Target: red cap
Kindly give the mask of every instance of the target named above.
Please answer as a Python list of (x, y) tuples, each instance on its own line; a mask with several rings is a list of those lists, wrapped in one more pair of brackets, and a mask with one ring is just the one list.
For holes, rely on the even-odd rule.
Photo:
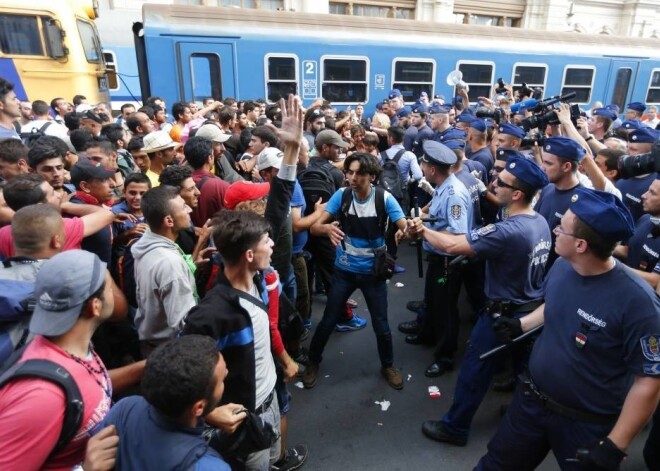
[(245, 181), (237, 181), (229, 186), (225, 193), (224, 200), (224, 207), (231, 210), (235, 209), (236, 205), (241, 202), (254, 200), (262, 198), (268, 195), (270, 188), (269, 182), (260, 183), (256, 183)]

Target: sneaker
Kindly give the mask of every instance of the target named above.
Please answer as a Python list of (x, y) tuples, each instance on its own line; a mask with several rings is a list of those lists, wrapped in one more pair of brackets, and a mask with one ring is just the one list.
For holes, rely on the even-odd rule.
[(300, 342), (303, 342), (308, 339), (311, 331), (311, 329), (307, 327), (304, 327), (304, 331), (300, 337)]
[(354, 309), (358, 307), (358, 303), (356, 300), (349, 298), (346, 303), (349, 308)]
[(401, 390), (404, 386), (402, 377), (400, 373), (396, 368), (392, 366), (393, 367), (385, 367), (381, 368), (381, 373), (391, 387), (397, 390)]
[(338, 332), (343, 332), (354, 331), (362, 329), (367, 326), (367, 320), (360, 317), (357, 314), (353, 313), (353, 318), (346, 322), (340, 322), (336, 324), (335, 329)]
[(306, 367), (304, 372), (302, 380), (303, 384), (306, 389), (310, 389), (315, 386), (319, 369), (319, 364), (310, 361)]
[(302, 466), (306, 459), (308, 454), (307, 446), (303, 444), (299, 444), (286, 450), (285, 456), (273, 464), (270, 468), (271, 471), (289, 471), (297, 469)]
[(407, 272), (405, 271), (407, 270), (403, 267), (397, 264), (395, 264), (393, 271), (394, 274), (399, 274)]

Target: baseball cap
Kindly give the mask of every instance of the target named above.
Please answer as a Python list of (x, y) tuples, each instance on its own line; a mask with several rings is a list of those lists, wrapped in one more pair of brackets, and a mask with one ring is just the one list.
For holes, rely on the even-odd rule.
[(99, 162), (95, 162), (88, 159), (80, 159), (71, 169), (70, 174), (72, 183), (77, 186), (81, 181), (88, 181), (93, 179), (102, 180), (113, 177), (117, 173), (115, 169), (105, 167)]
[(283, 158), (283, 152), (277, 148), (271, 147), (267, 147), (258, 155), (257, 160), (256, 166), (258, 171), (260, 171), (272, 167), (279, 169), (281, 165)]
[(30, 331), (35, 334), (50, 336), (57, 336), (69, 332), (80, 316), (81, 309), (86, 300), (101, 288), (106, 278), (106, 265), (93, 253), (82, 250), (69, 250), (58, 254), (45, 262), (37, 275), (34, 294), (36, 305), (30, 323)]
[(316, 136), (315, 143), (315, 147), (319, 147), (324, 144), (329, 145), (336, 145), (342, 148), (346, 148), (350, 145), (343, 140), (337, 132), (333, 130), (323, 130)]
[(232, 136), (223, 132), (219, 127), (214, 124), (206, 124), (199, 127), (195, 135), (196, 137), (200, 137), (208, 139), (214, 142), (223, 143), (227, 141)]
[(154, 131), (143, 136), (143, 143), (144, 145), (142, 149), (145, 153), (151, 153), (170, 148), (177, 148), (181, 146), (181, 144), (172, 140), (172, 139), (168, 133), (164, 131)]
[(226, 190), (224, 198), (224, 207), (231, 210), (235, 209), (236, 205), (241, 202), (254, 200), (262, 198), (268, 195), (270, 188), (269, 183), (256, 183), (245, 181), (238, 181), (231, 184)]

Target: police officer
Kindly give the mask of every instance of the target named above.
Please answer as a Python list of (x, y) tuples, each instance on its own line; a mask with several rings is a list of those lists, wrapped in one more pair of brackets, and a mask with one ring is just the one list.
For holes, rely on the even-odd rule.
[(497, 147), (505, 147), (519, 149), (522, 141), (526, 134), (524, 130), (520, 127), (510, 123), (503, 123), (498, 128), (498, 134), (496, 139)]
[(475, 118), (469, 123), (469, 127), (467, 131), (467, 141), (470, 147), (471, 153), (467, 156), (471, 161), (475, 161), (481, 163), (489, 174), (491, 172), (494, 162), (494, 158), (489, 147), (487, 145), (487, 124), (484, 119)]
[[(508, 219), (462, 235), (433, 231), (424, 227), (419, 219), (409, 222), (411, 233), (422, 233), (426, 242), (435, 248), (454, 255), (478, 256), (485, 259), (485, 293), (489, 301), (487, 310), (481, 313), (473, 329), (457, 382), (452, 406), (440, 421), (432, 420), (424, 422), (422, 432), (431, 439), (459, 446), (466, 445), (472, 419), (488, 389), (494, 371), (495, 361), (492, 357), (481, 362), (479, 356), (499, 344), (492, 329), (493, 318), (500, 315), (515, 317), (523, 316), (541, 304), (543, 295), (542, 286), (550, 244), (550, 231), (544, 218), (532, 210), (531, 202), (537, 191), (547, 184), (547, 178), (537, 164), (522, 157), (511, 157), (506, 164), (506, 168), (497, 177), (495, 189), (499, 203), (508, 208)], [(524, 360), (525, 350), (518, 352), (516, 365), (520, 367)]]
[(631, 236), (634, 225), (630, 214), (621, 201), (612, 194), (578, 187), (570, 197), (570, 205), (555, 230), (557, 237), (555, 249), (560, 257), (549, 272), (545, 285), (545, 304), (520, 320), (500, 318), (495, 323), (499, 338), (507, 340), (544, 322), (544, 328), (534, 345), (529, 364), (530, 378), (520, 385), (498, 431), (489, 444), (487, 453), (476, 466), (478, 470), (503, 469), (527, 470), (537, 468), (551, 448), (561, 469), (593, 469), (616, 470), (624, 457), (626, 449), (654, 412), (660, 392), (660, 300), (646, 283), (611, 256), (616, 243)]
[[(407, 150), (411, 150), (419, 159), (423, 154), (423, 150), (422, 146), (425, 141), (433, 136), (433, 132), (427, 123), (429, 112), (428, 107), (422, 104), (416, 104), (412, 106), (411, 121), (411, 125), (406, 132), (404, 139), (404, 146)], [(413, 141), (410, 149), (408, 149), (406, 142), (406, 136), (413, 137)]]
[(431, 119), (431, 128), (433, 132), (432, 140), (439, 142), (441, 142), (443, 134), (452, 129), (449, 120), (449, 113), (452, 108), (447, 105), (440, 105), (435, 103), (428, 109)]
[[(550, 183), (543, 189), (534, 209), (545, 217), (551, 230), (558, 225), (569, 204), (575, 189), (581, 185), (578, 176), (578, 166), (585, 154), (585, 150), (574, 140), (564, 137), (551, 137), (546, 140), (543, 148), (542, 167), (547, 176)], [(548, 268), (552, 265), (557, 256), (555, 252), (551, 252)]]
[[(425, 372), (430, 376), (437, 376), (453, 368), (453, 357), (457, 348), (459, 317), (454, 294), (460, 287), (460, 278), (453, 273), (449, 263), (455, 258), (446, 251), (441, 250), (424, 241), (423, 246), (428, 253), (429, 263), (426, 276), (424, 297), (428, 314), (420, 319), (399, 326), (399, 330), (406, 332), (416, 332), (406, 337), (405, 341), (410, 344), (436, 344), (435, 360)], [(469, 233), (472, 217), (471, 200), (469, 192), (463, 183), (452, 173), (451, 168), (457, 161), (457, 155), (444, 145), (428, 139), (424, 144), (424, 155), (422, 163), (422, 170), (428, 182), (437, 185), (427, 213), (437, 219), (428, 226), (429, 231), (446, 231), (452, 234), (463, 235)]]

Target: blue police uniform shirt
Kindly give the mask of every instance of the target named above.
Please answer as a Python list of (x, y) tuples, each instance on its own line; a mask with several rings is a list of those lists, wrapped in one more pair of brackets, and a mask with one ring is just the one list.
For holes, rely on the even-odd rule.
[(539, 214), (528, 215), (518, 214), (501, 221), (470, 232), (468, 242), (477, 256), (485, 259), (485, 296), (492, 301), (510, 301), (516, 304), (523, 304), (543, 298), (543, 281), (546, 270), (546, 265), (551, 247), (551, 234), (546, 220)]
[[(447, 231), (456, 234), (467, 234), (471, 228), (472, 218), (472, 205), (470, 195), (466, 187), (454, 174), (450, 174), (443, 184), (436, 187), (429, 209), (429, 216), (437, 217), (437, 221), (433, 223), (427, 223), (427, 227), (436, 231)], [(440, 255), (449, 255), (435, 248), (428, 242), (424, 240), (423, 247), (426, 251)]]
[[(375, 238), (366, 238), (367, 224), (363, 224), (355, 234), (350, 234), (342, 228), (345, 234), (344, 240), (345, 250), (340, 243), (336, 250), (335, 266), (343, 270), (360, 274), (370, 274), (373, 268), (374, 258), (372, 249), (378, 248), (385, 245), (385, 237), (384, 233)], [(377, 218), (375, 202), (376, 188), (372, 185), (369, 197), (364, 201), (358, 200), (353, 192), (353, 200), (348, 209), (348, 213), (359, 218)], [(392, 224), (405, 217), (404, 213), (393, 195), (385, 190), (385, 209)], [(340, 188), (330, 199), (327, 204), (325, 210), (331, 214), (335, 220), (339, 220), (343, 192), (351, 188)]]
[(458, 171), (453, 174), (463, 183), (469, 192), (472, 205), (472, 220), (471, 229), (477, 229), (483, 226), (483, 219), (481, 213), (481, 199), (486, 193), (479, 190), (479, 180), (464, 167), (463, 167)]
[(627, 241), (628, 249), (627, 265), (632, 268), (647, 272), (651, 272), (660, 273), (660, 241), (660, 237), (653, 237), (651, 233), (655, 226), (649, 214), (645, 214), (637, 220), (634, 235)]
[(427, 125), (418, 130), (414, 142), (412, 151), (418, 158), (424, 155), (423, 147), (423, 143), (427, 140), (432, 138), (434, 133), (432, 129)]
[(467, 169), (470, 173), (474, 171), (478, 172), (480, 176), (480, 180), (486, 185), (488, 185), (491, 173), (487, 171), (483, 164), (477, 161), (473, 160), (463, 160), (463, 167)]
[(494, 158), (489, 148), (485, 147), (473, 153), (469, 156), (469, 160), (480, 162), (486, 169), (489, 175), (494, 165)]
[[(290, 204), (292, 208), (301, 207), (301, 216), (305, 216), (306, 204), (303, 191), (297, 179), (296, 178)], [(292, 231), (292, 254), (297, 254), (301, 253), (308, 240), (308, 230), (304, 230), (299, 232)]]
[(619, 179), (615, 184), (616, 188), (620, 190), (622, 195), (622, 200), (631, 212), (634, 221), (637, 221), (644, 213), (641, 197), (649, 188), (651, 184), (657, 177), (657, 173), (652, 173), (644, 177), (625, 179)]
[[(635, 376), (660, 376), (660, 301), (647, 283), (617, 260), (613, 269), (604, 274), (593, 276), (580, 276), (565, 259), (559, 258), (549, 272), (545, 285), (544, 329), (534, 345), (530, 360), (530, 374), (541, 391), (564, 406), (599, 414), (618, 415)], [(566, 387), (566, 381), (570, 381), (570, 387)]]
[(456, 130), (456, 129), (452, 127), (450, 127), (443, 131), (434, 131), (432, 136), (431, 139), (438, 142), (442, 143), (443, 141), (443, 137), (448, 133), (457, 131)]
[(406, 130), (404, 134), (403, 140), (403, 144), (404, 148), (408, 151), (413, 151), (413, 148), (418, 131), (418, 127), (410, 125)]

